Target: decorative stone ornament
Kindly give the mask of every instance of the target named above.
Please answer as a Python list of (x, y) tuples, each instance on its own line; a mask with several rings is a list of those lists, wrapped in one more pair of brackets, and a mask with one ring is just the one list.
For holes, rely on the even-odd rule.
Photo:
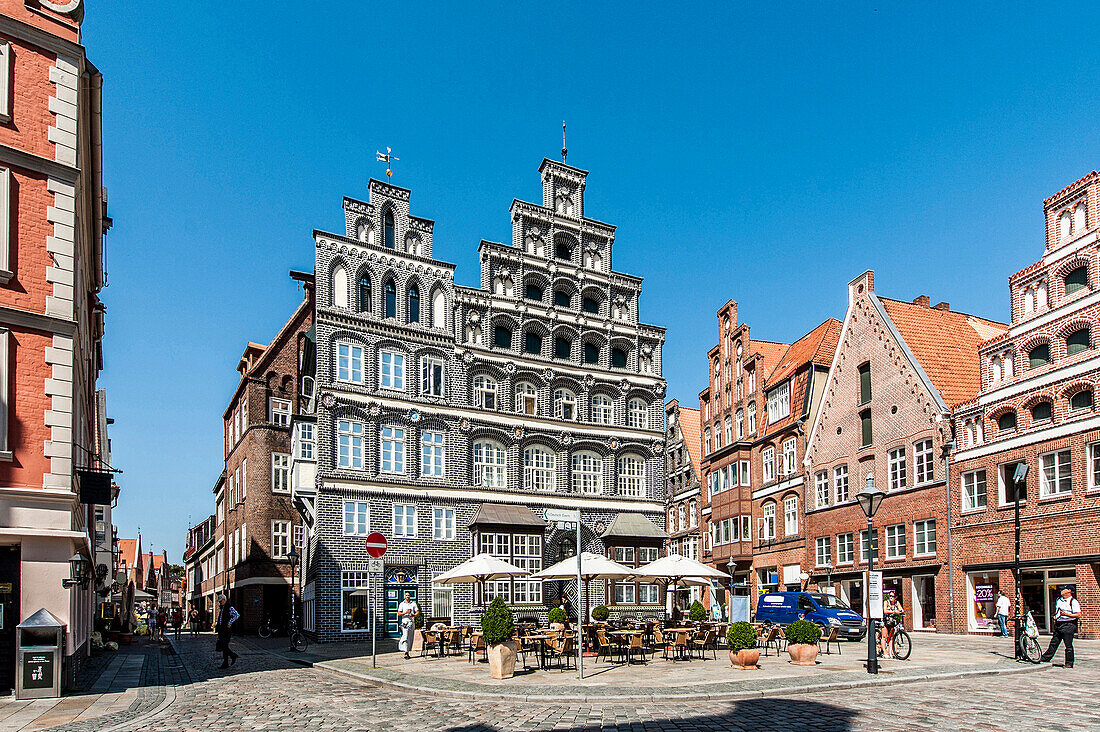
[(468, 433), (471, 429), (471, 421), (467, 418), (463, 418), (460, 422), (459, 426), (461, 431)]
[(332, 408), (336, 402), (336, 398), (331, 392), (327, 392), (322, 395), (321, 400), (322, 404), (327, 408)]
[(420, 422), (422, 417), (420, 412), (415, 409), (411, 409), (408, 414), (408, 418), (411, 422), (416, 423)]
[(505, 371), (509, 374), (515, 374), (517, 366), (512, 362), (508, 362), (505, 366)]
[(611, 438), (608, 444), (611, 450), (618, 450), (621, 444), (617, 438)]
[(619, 388), (622, 393), (626, 393), (630, 386), (628, 379), (623, 378), (619, 383)]
[(513, 428), (512, 433), (513, 437), (518, 440), (522, 438), (524, 434), (524, 428), (521, 426), (517, 426)]
[(472, 352), (466, 351), (463, 355), (463, 359), (464, 363), (469, 364), (473, 362), (474, 356)]
[(382, 409), (380, 404), (376, 403), (370, 403), (368, 407), (368, 412), (370, 416), (375, 417), (380, 416)]
[(567, 446), (573, 444), (573, 437), (571, 433), (567, 432), (563, 432), (561, 436), (561, 443)]

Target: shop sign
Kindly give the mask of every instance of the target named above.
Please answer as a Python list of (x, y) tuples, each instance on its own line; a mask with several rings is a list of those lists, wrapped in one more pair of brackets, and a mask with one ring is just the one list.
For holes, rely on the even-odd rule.
[(875, 619), (883, 619), (883, 577), (882, 572), (878, 571), (867, 572), (867, 585), (868, 591), (869, 613), (870, 618)]
[(976, 602), (993, 602), (995, 593), (993, 584), (989, 583), (985, 583), (983, 584), (975, 584), (974, 589), (974, 598)]

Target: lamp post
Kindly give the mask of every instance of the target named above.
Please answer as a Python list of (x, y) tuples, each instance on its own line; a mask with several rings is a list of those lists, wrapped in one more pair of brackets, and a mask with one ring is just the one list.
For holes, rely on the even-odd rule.
[(296, 606), (295, 597), (295, 571), (300, 559), (300, 555), (296, 548), (292, 546), (290, 550), (287, 554), (287, 559), (290, 564), (291, 570), (291, 582), (289, 590), (290, 606), (290, 622), (288, 636), (291, 650), (298, 650), (295, 646), (295, 638), (297, 631)]
[(90, 561), (78, 553), (72, 556), (68, 561), (70, 565), (70, 579), (62, 579), (63, 587), (67, 589), (76, 586), (86, 588), (90, 578), (89, 573)]
[(1015, 657), (1018, 661), (1022, 656), (1020, 643), (1022, 632), (1021, 626), (1022, 618), (1020, 612), (1021, 597), (1020, 580), (1021, 538), (1020, 503), (1022, 491), (1026, 495), (1026, 480), (1029, 470), (1029, 465), (1026, 461), (1017, 464), (1013, 476), (1013, 480), (1015, 492), (1014, 499), (1014, 523), (1015, 537), (1014, 574), (1015, 596), (1014, 637)]
[(874, 570), (874, 556), (875, 548), (873, 519), (879, 508), (885, 495), (882, 491), (874, 488), (874, 475), (868, 475), (866, 488), (855, 497), (857, 501), (867, 518), (867, 539), (868, 573), (867, 593), (868, 601), (868, 656), (867, 671), (871, 674), (878, 674), (878, 660), (877, 656), (875, 620), (871, 618), (870, 585), (871, 574)]

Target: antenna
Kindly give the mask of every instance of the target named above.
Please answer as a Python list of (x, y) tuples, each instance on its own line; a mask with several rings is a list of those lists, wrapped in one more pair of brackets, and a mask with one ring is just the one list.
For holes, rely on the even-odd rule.
[(563, 145), (561, 152), (563, 158), (563, 162), (565, 162), (567, 158), (566, 131), (566, 123), (563, 119), (562, 127)]

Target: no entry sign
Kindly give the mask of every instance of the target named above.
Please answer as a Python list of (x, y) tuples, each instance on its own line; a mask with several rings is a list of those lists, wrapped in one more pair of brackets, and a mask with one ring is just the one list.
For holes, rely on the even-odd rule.
[(365, 543), (365, 547), (369, 556), (373, 558), (380, 558), (385, 554), (387, 547), (387, 541), (384, 535), (375, 531), (367, 536)]

